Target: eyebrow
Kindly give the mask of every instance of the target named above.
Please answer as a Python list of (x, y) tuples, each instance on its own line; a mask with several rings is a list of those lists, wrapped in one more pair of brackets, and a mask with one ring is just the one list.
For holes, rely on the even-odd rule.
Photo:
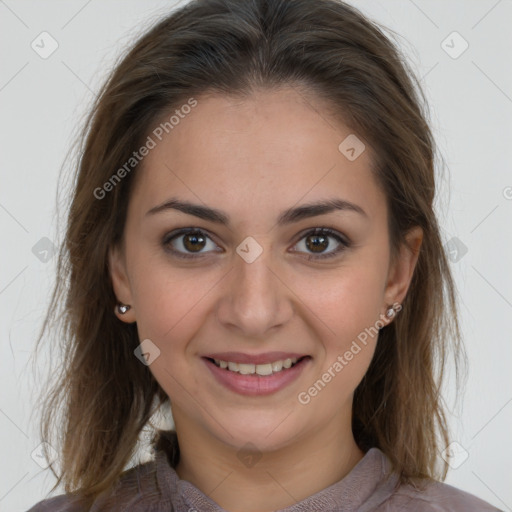
[[(367, 213), (359, 206), (351, 202), (337, 198), (324, 200), (309, 203), (283, 211), (278, 217), (277, 224), (281, 226), (293, 223), (308, 218), (330, 213), (334, 211), (346, 211), (355, 212), (363, 216), (368, 218)], [(177, 210), (189, 215), (195, 216), (199, 218), (219, 224), (229, 226), (230, 222), (229, 216), (220, 210), (182, 200), (175, 198), (171, 199), (150, 209), (145, 215), (148, 216), (170, 210)]]

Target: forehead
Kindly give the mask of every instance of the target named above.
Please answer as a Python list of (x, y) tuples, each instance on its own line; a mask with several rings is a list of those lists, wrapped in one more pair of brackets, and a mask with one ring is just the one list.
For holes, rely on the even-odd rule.
[[(338, 197), (360, 204), (372, 216), (382, 215), (385, 201), (371, 171), (372, 157), (369, 146), (354, 160), (349, 160), (339, 147), (344, 140), (355, 135), (346, 126), (330, 117), (324, 105), (310, 95), (306, 96), (291, 86), (277, 90), (256, 92), (245, 99), (220, 95), (205, 95), (196, 98), (197, 104), (188, 114), (180, 116), (179, 122), (159, 140), (154, 137), (156, 145), (143, 160), (133, 195), (134, 207), (149, 209), (172, 195), (221, 209), (227, 209), (243, 223), (246, 216), (256, 211), (260, 217), (274, 218), (272, 210), (329, 197)], [(162, 116), (161, 122), (168, 121), (173, 111)]]

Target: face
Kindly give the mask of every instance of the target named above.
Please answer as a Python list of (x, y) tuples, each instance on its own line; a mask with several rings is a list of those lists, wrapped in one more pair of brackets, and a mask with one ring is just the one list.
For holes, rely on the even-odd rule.
[[(111, 251), (110, 266), (117, 300), (133, 307), (120, 320), (137, 323), (140, 340), (152, 340), (146, 347), (150, 354), (149, 369), (170, 398), (177, 429), (191, 425), (236, 448), (251, 441), (262, 450), (271, 450), (313, 433), (342, 414), (350, 418), (353, 393), (370, 364), (376, 344), (375, 327), (382, 326), (387, 306), (404, 299), (417, 258), (407, 250), (392, 264), (390, 256), (385, 197), (371, 173), (370, 147), (352, 162), (337, 147), (352, 132), (322, 113), (322, 105), (288, 87), (277, 91), (261, 91), (244, 100), (218, 96), (197, 97), (198, 105), (145, 156), (130, 199), (122, 249)], [(234, 362), (276, 363), (294, 354), (298, 364), (268, 376), (246, 375), (218, 367), (206, 357)], [(343, 208), (303, 209), (305, 205), (337, 200)], [(410, 234), (411, 244), (419, 248), (421, 233)], [(197, 209), (184, 209), (179, 203), (197, 204)], [(268, 373), (268, 364), (258, 369)]]

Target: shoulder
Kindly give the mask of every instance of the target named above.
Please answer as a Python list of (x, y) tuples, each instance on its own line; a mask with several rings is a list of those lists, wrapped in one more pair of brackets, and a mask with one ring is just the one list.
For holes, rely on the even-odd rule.
[(153, 460), (138, 465), (123, 472), (118, 482), (113, 488), (97, 497), (91, 502), (86, 502), (83, 497), (72, 494), (63, 494), (42, 500), (26, 512), (112, 512), (129, 510), (135, 512), (157, 512), (161, 510), (172, 511), (172, 506), (166, 497), (162, 496), (161, 489), (157, 476), (157, 462)]
[(430, 481), (419, 487), (409, 484), (400, 486), (377, 510), (381, 512), (395, 511), (399, 506), (401, 510), (409, 510), (412, 506), (416, 512), (502, 512), (501, 510), (472, 494), (452, 486), (448, 484), (436, 481)]
[(87, 507), (74, 496), (67, 494), (62, 494), (57, 496), (40, 501), (30, 508), (27, 512), (83, 512), (87, 511)]

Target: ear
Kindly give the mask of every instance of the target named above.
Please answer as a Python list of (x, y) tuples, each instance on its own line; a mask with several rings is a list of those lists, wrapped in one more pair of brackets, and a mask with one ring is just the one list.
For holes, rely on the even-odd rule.
[(119, 303), (130, 305), (130, 309), (126, 313), (122, 314), (115, 307), (115, 315), (122, 321), (128, 323), (132, 323), (136, 321), (131, 288), (126, 269), (126, 265), (123, 250), (117, 247), (110, 247), (108, 255), (108, 265), (113, 288), (114, 292)]
[(395, 260), (391, 265), (388, 274), (388, 279), (385, 291), (385, 298), (386, 302), (383, 306), (386, 308), (395, 303), (401, 304), (407, 293), (419, 255), (421, 245), (423, 238), (423, 231), (421, 227), (417, 226), (408, 231), (405, 237), (406, 243), (401, 246), (398, 254)]

